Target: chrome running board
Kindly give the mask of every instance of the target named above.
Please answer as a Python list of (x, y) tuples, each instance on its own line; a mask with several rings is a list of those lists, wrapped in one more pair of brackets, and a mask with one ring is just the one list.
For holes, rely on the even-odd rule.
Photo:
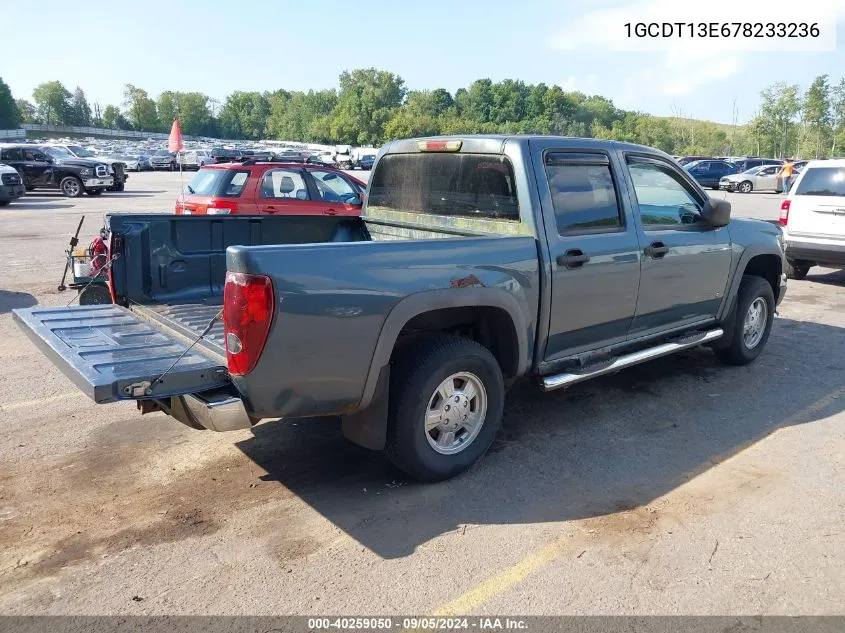
[(698, 346), (722, 337), (724, 333), (722, 329), (715, 329), (692, 338), (687, 337), (677, 342), (670, 342), (621, 356), (606, 365), (593, 371), (588, 370), (582, 373), (561, 373), (547, 376), (543, 378), (542, 385), (545, 392), (565, 387), (599, 376), (614, 373), (625, 368), (679, 351)]

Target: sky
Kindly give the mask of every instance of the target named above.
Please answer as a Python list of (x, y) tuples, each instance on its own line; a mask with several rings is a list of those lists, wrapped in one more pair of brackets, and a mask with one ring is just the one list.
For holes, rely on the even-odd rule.
[[(222, 0), (144, 0), (140, 2), (100, 4), (93, 10), (68, 10), (64, 1), (40, 0), (35, 21), (28, 2), (12, 2), (3, 8), (4, 21), (28, 27), (3, 30), (0, 74), (17, 98), (32, 99), (32, 88), (45, 81), (58, 79), (71, 90), (80, 85), (92, 103), (121, 105), (123, 84), (131, 83), (156, 97), (164, 90), (200, 91), (222, 101), (234, 90), (304, 90), (336, 87), (342, 70), (373, 67), (399, 74), (409, 89), (447, 88), (451, 93), (479, 78), (517, 79), (610, 97), (618, 107), (666, 116), (676, 114), (727, 123), (748, 121), (758, 108), (760, 90), (777, 81), (799, 84), (804, 90), (816, 75), (829, 74), (834, 84), (845, 74), (845, 0), (582, 0), (370, 0), (358, 1)], [(784, 40), (626, 38), (625, 22), (692, 22), (779, 21), (806, 22), (823, 19), (821, 37)]]

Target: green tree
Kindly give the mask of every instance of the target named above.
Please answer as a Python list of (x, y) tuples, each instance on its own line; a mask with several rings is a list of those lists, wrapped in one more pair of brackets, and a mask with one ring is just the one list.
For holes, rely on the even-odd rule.
[(59, 81), (44, 82), (33, 90), (33, 98), (35, 102), (37, 116), (41, 123), (51, 125), (69, 125), (72, 116), (71, 93)]
[(16, 129), (20, 126), (21, 120), (21, 113), (8, 85), (0, 77), (0, 129)]
[(37, 113), (34, 105), (25, 99), (17, 99), (16, 103), (21, 119), (21, 123), (37, 123)]
[(264, 137), (270, 112), (270, 104), (269, 95), (256, 92), (245, 92), (237, 91), (228, 95), (219, 115), (220, 126), (224, 136), (228, 138), (240, 138), (259, 139)]
[(830, 154), (835, 157), (836, 155), (837, 140), (840, 136), (845, 138), (845, 77), (843, 77), (836, 86), (831, 89), (830, 110), (829, 114), (832, 130), (832, 141)]
[(178, 98), (177, 93), (170, 91), (164, 91), (156, 101), (156, 110), (159, 121), (159, 129), (164, 132), (169, 132), (172, 123), (178, 116)]
[(831, 132), (831, 94), (828, 82), (828, 75), (822, 75), (816, 77), (804, 96), (803, 105), (803, 117), (809, 128), (809, 135), (813, 144), (814, 157), (821, 158), (825, 152)]
[(288, 93), (280, 91), (269, 96), (270, 111), (266, 125), (266, 132), (270, 137), (282, 140), (305, 142), (309, 141), (329, 143), (335, 140), (331, 133), (332, 114), (338, 102), (337, 93), (333, 90), (301, 92)]
[(107, 129), (113, 129), (126, 130), (131, 129), (131, 125), (116, 106), (112, 105), (107, 105), (103, 111), (102, 118), (103, 127)]
[(155, 102), (151, 99), (146, 91), (131, 84), (124, 85), (124, 106), (127, 112), (128, 118), (135, 130), (142, 131), (159, 131), (159, 123)]
[(81, 88), (77, 86), (73, 94), (71, 105), (71, 121), (72, 125), (85, 126), (90, 126), (92, 123), (92, 118), (91, 109), (89, 105), (84, 92)]
[(764, 128), (768, 135), (766, 145), (771, 148), (771, 155), (786, 157), (792, 153), (792, 147), (791, 143), (794, 124), (793, 120), (800, 109), (799, 90), (798, 85), (788, 85), (783, 82), (778, 82), (760, 92), (761, 100), (760, 115), (764, 120)]
[(340, 143), (371, 145), (381, 144), (385, 136), (385, 125), (402, 104), (406, 94), (404, 82), (400, 77), (391, 73), (370, 68), (343, 72), (340, 76), (340, 89), (337, 105), (333, 113), (332, 136)]

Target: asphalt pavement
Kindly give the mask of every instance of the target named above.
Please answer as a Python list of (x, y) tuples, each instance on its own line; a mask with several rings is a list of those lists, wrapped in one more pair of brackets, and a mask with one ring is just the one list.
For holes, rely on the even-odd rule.
[[(0, 211), (0, 429), (0, 614), (678, 614), (843, 614), (845, 579), (845, 467), (845, 272), (814, 268), (805, 281), (791, 281), (765, 353), (754, 364), (740, 368), (723, 367), (708, 350), (693, 350), (548, 395), (525, 383), (509, 394), (502, 433), (485, 459), (464, 476), (435, 486), (412, 483), (380, 456), (345, 442), (336, 419), (266, 422), (246, 431), (219, 434), (191, 430), (159, 413), (141, 417), (130, 403), (94, 406), (13, 325), (9, 310), (39, 304), (64, 306), (74, 295), (56, 291), (63, 264), (62, 252), (82, 213), (86, 215), (83, 240), (92, 237), (106, 211), (170, 212), (180, 188), (178, 173), (132, 173), (126, 192), (73, 200), (38, 192)], [(713, 193), (731, 199), (736, 216), (777, 219), (782, 195)]]

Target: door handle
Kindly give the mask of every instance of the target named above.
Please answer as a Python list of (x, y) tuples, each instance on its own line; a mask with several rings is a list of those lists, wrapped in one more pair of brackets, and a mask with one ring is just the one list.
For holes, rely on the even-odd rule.
[(325, 214), (330, 215), (337, 215), (338, 213), (339, 212), (335, 209), (330, 208), (325, 211)]
[(665, 246), (663, 242), (654, 242), (645, 249), (645, 254), (653, 259), (660, 259), (664, 257), (669, 251), (669, 247)]
[(569, 269), (573, 269), (581, 267), (585, 263), (590, 262), (590, 257), (582, 252), (580, 249), (572, 249), (563, 254), (558, 256), (556, 260), (559, 266), (563, 266)]

